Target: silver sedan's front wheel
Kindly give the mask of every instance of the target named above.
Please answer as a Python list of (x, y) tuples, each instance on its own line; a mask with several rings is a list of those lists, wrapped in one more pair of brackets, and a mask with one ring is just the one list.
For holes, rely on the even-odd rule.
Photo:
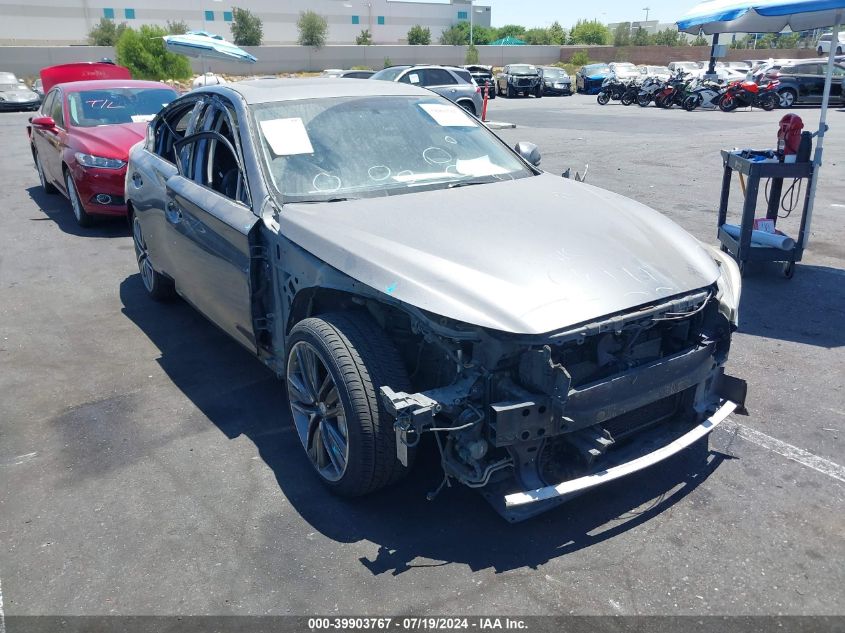
[(150, 258), (146, 242), (143, 235), (141, 224), (137, 216), (132, 215), (132, 226), (133, 240), (139, 272), (145, 289), (150, 297), (156, 300), (165, 300), (170, 298), (175, 294), (173, 283), (170, 279), (156, 271)]
[(346, 471), (349, 455), (348, 430), (345, 411), (335, 382), (316, 349), (309, 342), (299, 341), (291, 349), (287, 369), (287, 384), (293, 419), (297, 432), (309, 458), (321, 476), (332, 483), (340, 480)]
[[(298, 436), (312, 465), (325, 485), (343, 496), (357, 496), (372, 492), (397, 480), (408, 470), (397, 458), (396, 439), (392, 417), (384, 410), (379, 388), (386, 385), (397, 391), (410, 390), (408, 376), (397, 351), (382, 329), (368, 315), (344, 312), (327, 314), (305, 319), (296, 324), (290, 333), (285, 373), (292, 418)], [(409, 448), (409, 459), (413, 459), (414, 450)]]

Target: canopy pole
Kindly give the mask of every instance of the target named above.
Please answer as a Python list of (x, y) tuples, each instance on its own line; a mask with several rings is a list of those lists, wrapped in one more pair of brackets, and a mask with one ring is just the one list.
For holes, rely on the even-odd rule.
[(820, 169), (822, 164), (824, 136), (827, 130), (826, 122), (831, 90), (836, 47), (842, 20), (842, 13), (837, 13), (836, 23), (833, 27), (825, 80), (825, 85), (821, 107), (819, 127), (817, 134), (813, 163), (814, 167), (810, 190), (808, 194), (808, 202), (806, 216), (805, 232), (803, 239), (802, 248), (807, 248), (809, 241), (811, 223)]
[(712, 37), (712, 41), (710, 59), (708, 70), (708, 74), (711, 75), (715, 74), (716, 56), (716, 48), (718, 44), (719, 40), (719, 33), (714, 33)]

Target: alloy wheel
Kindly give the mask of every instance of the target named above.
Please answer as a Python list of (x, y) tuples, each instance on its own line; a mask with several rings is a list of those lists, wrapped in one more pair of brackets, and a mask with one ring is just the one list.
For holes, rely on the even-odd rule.
[(308, 456), (320, 475), (329, 481), (335, 482), (342, 478), (346, 470), (349, 458), (349, 436), (345, 410), (341, 401), (339, 390), (330, 372), (316, 349), (309, 342), (299, 341), (291, 348), (287, 365), (287, 381), (289, 398), (294, 424)]
[(155, 274), (142, 233), (140, 222), (136, 216), (133, 220), (133, 238), (138, 266), (144, 286), (148, 292), (153, 292), (155, 281), (154, 276)]
[(81, 222), (82, 216), (82, 207), (71, 175), (68, 171), (66, 175), (66, 184), (68, 196), (70, 201), (73, 213), (78, 222)]
[(38, 174), (41, 186), (46, 192), (47, 188), (47, 184), (40, 158), (36, 155), (35, 163), (36, 161), (36, 167)]

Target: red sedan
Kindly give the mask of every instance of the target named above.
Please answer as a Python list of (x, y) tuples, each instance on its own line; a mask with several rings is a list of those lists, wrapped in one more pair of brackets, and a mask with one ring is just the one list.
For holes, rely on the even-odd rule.
[(47, 193), (62, 192), (69, 200), (79, 226), (89, 226), (96, 215), (125, 216), (127, 211), (124, 195), (126, 165), (129, 149), (136, 143), (144, 139), (147, 125), (160, 109), (178, 96), (172, 88), (162, 83), (122, 79), (110, 80), (77, 81), (55, 85), (44, 98), (39, 115), (31, 119), (27, 130), (36, 167), (42, 186)]

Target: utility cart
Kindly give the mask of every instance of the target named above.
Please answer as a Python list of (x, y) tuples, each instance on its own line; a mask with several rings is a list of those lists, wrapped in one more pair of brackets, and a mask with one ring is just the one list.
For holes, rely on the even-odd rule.
[[(796, 262), (801, 262), (813, 172), (813, 162), (782, 163), (771, 160), (760, 160), (761, 152), (741, 152), (722, 150), (724, 169), (718, 219), (718, 237), (723, 251), (730, 253), (739, 265), (740, 271), (743, 275), (749, 262), (783, 262), (783, 275), (792, 279)], [(761, 180), (771, 179), (766, 217), (776, 226), (779, 216), (784, 179), (796, 179), (794, 186), (804, 185), (801, 207), (800, 228), (793, 247), (788, 250), (752, 243), (752, 235)], [(735, 171), (747, 178), (739, 237), (732, 236), (725, 230), (732, 176)]]

